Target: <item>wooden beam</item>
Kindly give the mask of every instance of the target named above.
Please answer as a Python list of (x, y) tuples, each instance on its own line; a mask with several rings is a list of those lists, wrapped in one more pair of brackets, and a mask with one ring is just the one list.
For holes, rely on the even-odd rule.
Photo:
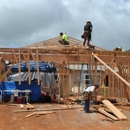
[[(126, 98), (129, 100), (129, 97), (128, 92), (126, 87), (127, 87), (125, 83), (123, 82), (122, 81), (123, 85), (123, 86)], [(120, 75), (123, 79), (123, 76), (121, 68), (117, 62), (116, 61), (119, 72)]]
[[(73, 62), (90, 62), (90, 56), (72, 56), (58, 55), (39, 55), (39, 61), (48, 61), (46, 62), (50, 61), (48, 62), (52, 61), (51, 62), (59, 61), (60, 63), (60, 61)], [(3, 56), (3, 59), (8, 60), (14, 60), (14, 56), (9, 54), (7, 54)], [(27, 57), (27, 56), (26, 52), (25, 55), (22, 51), (23, 55), (21, 55), (21, 59), (22, 61), (26, 61)], [(34, 54), (35, 60), (36, 58), (36, 54)], [(30, 59), (31, 60), (33, 60), (32, 56)], [(15, 55), (18, 56), (18, 54)]]
[(27, 59), (28, 67), (28, 74), (29, 86), (31, 84), (31, 80), (30, 67), (30, 52), (28, 47), (28, 53), (27, 51), (28, 59), (27, 57), (28, 61)]
[[(24, 50), (21, 48), (20, 48), (24, 59), (26, 64), (28, 68), (28, 75), (30, 73), (30, 62), (28, 54), (28, 50), (26, 55), (25, 56)], [(30, 75), (27, 76), (29, 77), (28, 80), (30, 84), (31, 82), (30, 81)], [(28, 60), (29, 60), (29, 61), (28, 62)]]
[(93, 53), (92, 54), (93, 56), (103, 64), (107, 67), (105, 68), (107, 68), (119, 78), (126, 84), (130, 87), (130, 84), (125, 80), (118, 74), (105, 63)]
[(21, 85), (21, 52), (19, 47), (19, 60), (18, 64), (19, 74), (19, 85)]
[(108, 117), (116, 121), (120, 120), (119, 119), (111, 114), (110, 114), (103, 109), (105, 108), (98, 108), (98, 111)]
[(9, 67), (5, 74), (1, 77), (0, 81), (1, 83), (10, 71), (14, 65), (14, 64), (13, 62), (12, 66)]
[(49, 108), (45, 109), (38, 109), (24, 110), (14, 110), (14, 113), (25, 112), (31, 112), (42, 111), (46, 111), (59, 110), (69, 110), (74, 109), (83, 108), (83, 107), (79, 105), (80, 106), (76, 106), (68, 108), (53, 108), (47, 109)]
[[(109, 69), (106, 69), (105, 72), (100, 77), (102, 77), (101, 79), (101, 86), (103, 82)], [(109, 66), (111, 66), (115, 59), (115, 57), (113, 57), (112, 61), (109, 63)], [(102, 76), (103, 76), (103, 77)]]
[(40, 83), (40, 79), (39, 74), (40, 76), (39, 71), (39, 57), (38, 53), (38, 49), (37, 47), (36, 53), (37, 57), (36, 55), (37, 63), (37, 74), (38, 82), (38, 86)]
[(102, 100), (103, 104), (112, 111), (115, 116), (119, 118), (119, 120), (128, 120), (128, 118), (121, 113), (110, 101), (106, 100)]

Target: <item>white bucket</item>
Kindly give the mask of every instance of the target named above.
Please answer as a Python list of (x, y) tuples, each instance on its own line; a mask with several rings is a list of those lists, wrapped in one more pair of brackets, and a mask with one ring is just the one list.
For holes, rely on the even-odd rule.
[(12, 104), (14, 101), (14, 96), (15, 95), (11, 94), (10, 101)]
[(56, 97), (57, 101), (58, 100), (60, 99), (60, 95), (57, 94)]

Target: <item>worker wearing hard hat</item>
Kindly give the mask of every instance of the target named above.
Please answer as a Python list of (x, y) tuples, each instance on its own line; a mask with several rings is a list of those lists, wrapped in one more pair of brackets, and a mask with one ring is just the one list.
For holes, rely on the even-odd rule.
[(85, 47), (86, 39), (87, 41), (87, 48), (91, 47), (90, 46), (91, 35), (93, 26), (92, 25), (91, 21), (89, 19), (86, 23), (86, 25), (84, 27), (84, 33), (81, 37), (84, 39), (83, 46), (84, 47)]

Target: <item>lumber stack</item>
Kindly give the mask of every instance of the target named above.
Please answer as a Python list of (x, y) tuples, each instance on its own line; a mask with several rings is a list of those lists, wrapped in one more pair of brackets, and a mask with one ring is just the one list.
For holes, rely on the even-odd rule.
[(104, 104), (97, 105), (93, 105), (94, 110), (95, 109), (102, 114), (106, 116), (115, 121), (122, 120), (128, 120), (128, 119), (124, 114), (123, 116), (122, 109), (117, 108), (108, 100), (102, 100), (102, 103)]
[(102, 101), (105, 106), (119, 119), (117, 120), (128, 120), (128, 118), (118, 109), (109, 101), (108, 100), (104, 100)]
[(98, 111), (103, 114), (112, 119), (115, 121), (118, 121), (119, 119), (106, 111), (104, 108), (99, 108)]

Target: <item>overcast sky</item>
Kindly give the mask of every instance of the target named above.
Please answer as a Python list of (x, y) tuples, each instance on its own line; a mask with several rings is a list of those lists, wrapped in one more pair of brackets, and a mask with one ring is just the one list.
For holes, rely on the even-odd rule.
[(87, 20), (91, 21), (93, 25), (93, 29), (92, 38), (91, 44), (98, 46), (105, 49), (112, 50), (117, 46), (122, 46), (125, 50), (130, 49), (130, 0), (0, 0), (0, 47), (21, 47), (38, 42), (42, 41), (59, 36), (59, 32), (66, 32), (70, 36), (77, 39), (82, 40), (81, 36), (83, 32), (84, 24), (85, 26)]

